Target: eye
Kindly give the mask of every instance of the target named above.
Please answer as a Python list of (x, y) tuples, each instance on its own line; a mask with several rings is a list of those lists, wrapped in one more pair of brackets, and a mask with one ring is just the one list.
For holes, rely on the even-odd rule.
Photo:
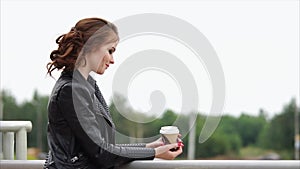
[(111, 53), (115, 52), (115, 48), (114, 47), (108, 50), (109, 54), (113, 54)]

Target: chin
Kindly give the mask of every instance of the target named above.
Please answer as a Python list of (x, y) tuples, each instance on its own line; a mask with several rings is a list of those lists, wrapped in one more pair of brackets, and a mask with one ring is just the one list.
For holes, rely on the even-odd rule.
[(104, 73), (104, 71), (97, 71), (96, 73), (100, 75), (103, 75)]

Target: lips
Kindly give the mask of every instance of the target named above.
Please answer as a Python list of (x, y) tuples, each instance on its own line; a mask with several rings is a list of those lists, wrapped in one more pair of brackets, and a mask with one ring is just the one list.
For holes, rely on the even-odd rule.
[(108, 69), (109, 65), (109, 64), (105, 64), (107, 67)]

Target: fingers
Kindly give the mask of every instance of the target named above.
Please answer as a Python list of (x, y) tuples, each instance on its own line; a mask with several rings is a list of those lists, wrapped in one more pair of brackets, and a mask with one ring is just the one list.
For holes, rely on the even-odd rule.
[(183, 142), (181, 138), (178, 137), (177, 140), (177, 142)]
[[(169, 160), (171, 160), (175, 158), (182, 153), (182, 146), (178, 146), (178, 143), (172, 143), (174, 144), (169, 144), (155, 148), (155, 157), (164, 159)], [(175, 151), (173, 151), (170, 149), (175, 149)]]
[(169, 144), (165, 145), (168, 146), (169, 149), (176, 148), (178, 147), (178, 143), (171, 143), (173, 144)]
[(179, 147), (184, 147), (184, 145), (182, 141), (180, 139), (177, 143), (169, 144), (167, 145), (172, 148), (169, 149), (171, 149), (175, 148), (175, 149)]
[(177, 147), (176, 151), (169, 151), (171, 158), (172, 159), (174, 159), (183, 152), (181, 145), (180, 147)]
[(178, 147), (184, 147), (184, 146), (183, 142), (178, 142), (177, 145), (178, 143)]
[(178, 150), (173, 153), (176, 153), (176, 157), (177, 156), (182, 153), (182, 150), (183, 152), (181, 145)]

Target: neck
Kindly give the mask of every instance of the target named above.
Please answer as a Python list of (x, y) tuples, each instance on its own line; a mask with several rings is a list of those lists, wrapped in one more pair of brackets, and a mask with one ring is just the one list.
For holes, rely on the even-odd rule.
[(78, 71), (82, 74), (85, 79), (87, 80), (88, 77), (90, 72), (92, 71), (90, 70), (89, 70), (87, 66), (82, 67), (84, 66), (80, 66), (79, 68), (78, 66)]

